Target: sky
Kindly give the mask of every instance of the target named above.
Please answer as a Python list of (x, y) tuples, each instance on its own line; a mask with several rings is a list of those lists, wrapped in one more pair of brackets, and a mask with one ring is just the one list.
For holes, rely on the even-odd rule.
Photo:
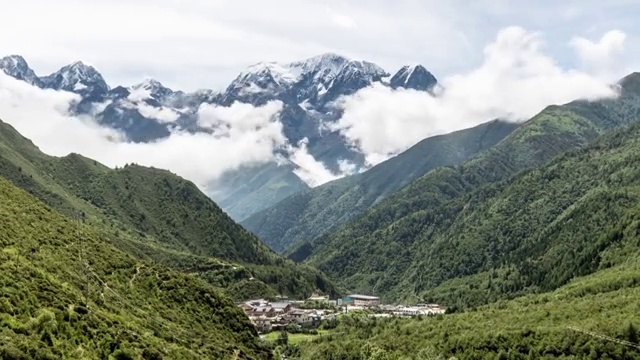
[(82, 60), (96, 66), (111, 86), (133, 84), (152, 76), (172, 88), (187, 90), (203, 88), (222, 89), (246, 66), (261, 61), (293, 61), (326, 52), (335, 52), (352, 58), (372, 61), (392, 72), (409, 63), (422, 63), (439, 78), (473, 69), (483, 62), (482, 51), (500, 29), (513, 25), (545, 33), (549, 54), (562, 66), (580, 68), (569, 44), (574, 37), (595, 38), (610, 30), (617, 29), (627, 34), (628, 59), (639, 58), (638, 23), (633, 15), (640, 13), (640, 2), (627, 0), (508, 1), (504, 0), (398, 0), (391, 2), (384, 0), (337, 1), (285, 0), (260, 1), (256, 0), (30, 0), (16, 1), (5, 0), (11, 10), (0, 12), (0, 54), (22, 54), (39, 75), (50, 73), (75, 60)]
[[(604, 3), (589, 0), (556, 2), (477, 1), (379, 0), (341, 2), (329, 0), (322, 3), (302, 0), (256, 1), (167, 0), (65, 0), (51, 1), (26, 0), (10, 4), (12, 12), (0, 12), (0, 54), (22, 54), (40, 76), (78, 59), (96, 66), (111, 86), (133, 84), (151, 76), (176, 89), (189, 90), (206, 87), (220, 90), (246, 66), (261, 61), (292, 61), (329, 51), (378, 63), (391, 72), (405, 63), (422, 63), (434, 73), (444, 89), (435, 98), (424, 92), (373, 85), (337, 101), (344, 114), (331, 128), (341, 133), (349, 144), (364, 154), (370, 167), (401, 152), (426, 137), (471, 127), (496, 118), (523, 122), (551, 104), (561, 104), (577, 99), (596, 99), (616, 96), (610, 85), (633, 70), (638, 70), (639, 32), (632, 16), (640, 9), (633, 1), (611, 0)], [(304, 142), (292, 144), (284, 137), (278, 115), (283, 105), (276, 101), (259, 107), (238, 103), (227, 107), (205, 104), (198, 109), (198, 124), (211, 128), (212, 133), (189, 134), (177, 131), (167, 138), (145, 144), (128, 143), (115, 131), (98, 126), (92, 118), (69, 114), (69, 104), (78, 98), (73, 94), (40, 89), (0, 74), (0, 119), (8, 122), (48, 154), (62, 156), (74, 151), (113, 167), (132, 163), (169, 169), (203, 187), (225, 172), (250, 164), (278, 161), (274, 148), (285, 149), (300, 168), (296, 174), (312, 187), (354, 172), (353, 163), (339, 163), (340, 173), (332, 172), (310, 155)]]

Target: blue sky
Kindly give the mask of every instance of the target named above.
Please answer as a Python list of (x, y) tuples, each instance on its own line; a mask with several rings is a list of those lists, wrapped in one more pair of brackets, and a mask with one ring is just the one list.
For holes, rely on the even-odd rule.
[(153, 77), (172, 87), (187, 90), (206, 88), (221, 89), (246, 66), (259, 61), (291, 61), (329, 51), (375, 62), (392, 72), (406, 63), (422, 63), (440, 78), (476, 68), (483, 61), (483, 48), (494, 40), (499, 30), (512, 25), (543, 33), (546, 52), (564, 68), (577, 68), (581, 66), (570, 43), (575, 36), (597, 41), (607, 31), (618, 29), (626, 34), (624, 53), (621, 60), (627, 68), (634, 68), (639, 48), (637, 15), (640, 11), (640, 1), (620, 0), (597, 1), (587, 0), (550, 1), (462, 0), (441, 1), (419, 0), (314, 1), (310, 0), (239, 1), (221, 0), (58, 0), (25, 0), (11, 3), (11, 10), (0, 13), (0, 54), (23, 54), (39, 74), (49, 73), (69, 62), (79, 59), (95, 65), (105, 76), (111, 85), (136, 83), (147, 77)]

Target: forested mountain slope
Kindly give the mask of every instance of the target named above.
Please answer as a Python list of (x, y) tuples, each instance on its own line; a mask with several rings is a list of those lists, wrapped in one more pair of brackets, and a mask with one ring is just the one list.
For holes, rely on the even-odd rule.
[(301, 193), (293, 195), (272, 207), (254, 215), (241, 223), (273, 249), (282, 253), (297, 243), (305, 241), (312, 243), (315, 238), (338, 227), (353, 218), (363, 213), (372, 206), (398, 189), (437, 167), (455, 165), (496, 144), (516, 128), (517, 124), (496, 120), (472, 128), (425, 139), (404, 152), (382, 163), (363, 173), (334, 181)]
[(269, 354), (246, 316), (225, 296), (203, 281), (164, 267), (140, 261), (113, 246), (114, 237), (92, 226), (68, 219), (0, 177), (0, 288), (0, 359), (112, 358), (117, 359), (196, 359), (267, 358)]
[(291, 359), (384, 359), (388, 360), (479, 359), (632, 359), (640, 358), (640, 350), (621, 342), (639, 343), (638, 298), (640, 294), (640, 265), (637, 252), (631, 260), (613, 268), (600, 271), (590, 276), (577, 279), (554, 292), (526, 296), (513, 300), (500, 302), (464, 313), (416, 319), (374, 319), (366, 317), (345, 317), (330, 334), (296, 346), (290, 346)]
[(197, 189), (195, 185), (167, 171), (133, 165), (114, 170), (74, 153), (61, 158), (47, 156), (10, 126), (0, 122), (0, 174), (50, 206), (71, 218), (82, 217), (114, 236), (120, 248), (142, 259), (150, 260), (202, 276), (218, 287), (233, 287), (233, 296), (267, 296), (283, 293), (294, 296), (304, 296), (318, 289), (331, 293), (336, 290), (319, 272), (305, 266), (298, 266), (272, 252), (254, 236), (235, 223), (212, 201)]
[[(579, 101), (561, 106), (551, 106), (524, 124), (496, 146), (457, 167), (436, 169), (394, 194), (363, 216), (320, 240), (308, 262), (317, 266), (352, 289), (380, 294), (388, 298), (415, 298), (432, 297), (465, 306), (530, 291), (550, 290), (561, 285), (574, 276), (588, 273), (604, 265), (599, 259), (602, 252), (614, 245), (630, 224), (618, 222), (634, 212), (635, 180), (625, 175), (636, 171), (635, 156), (640, 149), (635, 139), (640, 133), (636, 127), (605, 138), (591, 148), (561, 157), (551, 165), (510, 178), (519, 172), (544, 165), (563, 152), (583, 147), (608, 131), (636, 122), (640, 117), (640, 99), (635, 91), (639, 76), (634, 74), (622, 80), (622, 94), (618, 98), (593, 102)], [(478, 283), (489, 279), (485, 289), (477, 289)], [(457, 286), (448, 286), (453, 279), (458, 279)]]

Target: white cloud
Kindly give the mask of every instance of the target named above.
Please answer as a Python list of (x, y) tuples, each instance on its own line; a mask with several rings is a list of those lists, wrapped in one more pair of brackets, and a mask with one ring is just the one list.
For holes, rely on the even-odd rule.
[[(127, 108), (136, 110), (144, 117), (150, 119), (154, 119), (162, 123), (172, 123), (179, 119), (180, 114), (170, 108), (164, 106), (156, 107), (149, 105), (144, 101), (152, 98), (150, 89), (146, 89), (142, 86), (134, 87), (129, 89), (130, 92), (127, 98), (119, 101), (120, 105)], [(99, 107), (104, 106), (101, 103)]]
[[(173, 132), (169, 137), (149, 143), (133, 143), (125, 141), (125, 136), (113, 130), (100, 126), (89, 116), (71, 116), (69, 112), (70, 104), (79, 99), (78, 95), (63, 91), (43, 90), (0, 73), (0, 119), (12, 125), (22, 134), (33, 141), (45, 153), (56, 156), (64, 156), (73, 152), (95, 159), (110, 167), (121, 166), (131, 163), (168, 169), (204, 188), (225, 172), (237, 169), (244, 165), (254, 165), (278, 160), (274, 152), (274, 148), (283, 147), (289, 151), (291, 160), (299, 167), (295, 173), (312, 187), (342, 177), (346, 173), (334, 174), (308, 153), (306, 141), (295, 146), (288, 144), (277, 116), (283, 104), (276, 100), (259, 107), (241, 103), (235, 103), (228, 107), (204, 104), (198, 109), (198, 125), (212, 130), (212, 134), (200, 133)], [(154, 111), (159, 111), (141, 102), (132, 106), (139, 110), (148, 107)], [(350, 168), (345, 164), (345, 172)]]
[(280, 122), (273, 120), (280, 106), (271, 104), (255, 109), (235, 105), (229, 108), (214, 109), (203, 107), (200, 112), (200, 120), (208, 124), (213, 118), (226, 122), (229, 130), (223, 134), (193, 134), (178, 132), (165, 139), (150, 143), (134, 143), (124, 142), (124, 135), (97, 125), (91, 118), (70, 116), (68, 112), (70, 103), (77, 100), (77, 95), (50, 90), (42, 90), (2, 74), (0, 76), (0, 119), (14, 126), (21, 134), (30, 139), (46, 153), (57, 156), (62, 156), (75, 152), (97, 160), (111, 167), (132, 163), (169, 169), (203, 187), (211, 180), (219, 176), (225, 171), (235, 169), (244, 164), (269, 162), (274, 158), (273, 150), (276, 145), (285, 143)]
[[(137, 102), (133, 102), (126, 100), (120, 100), (119, 102), (120, 106), (138, 111), (143, 117), (150, 119), (154, 119), (162, 123), (170, 123), (174, 122), (179, 119), (179, 114), (175, 111), (170, 108), (163, 106), (157, 107), (149, 106), (146, 102), (142, 101)], [(97, 110), (104, 107), (105, 102), (96, 106), (94, 113), (98, 113)]]
[(328, 11), (330, 21), (335, 25), (340, 28), (349, 29), (353, 29), (357, 28), (357, 24), (355, 20), (351, 17), (344, 14), (338, 13), (331, 9), (332, 8), (327, 7), (327, 13)]
[(276, 116), (282, 109), (283, 104), (279, 101), (271, 101), (264, 105), (257, 107), (244, 103), (234, 102), (231, 106), (227, 107), (219, 106), (211, 104), (202, 104), (198, 110), (198, 124), (199, 126), (213, 130), (217, 136), (234, 136), (252, 132), (263, 132), (266, 138), (277, 144), (283, 145), (285, 140), (281, 133), (281, 125), (278, 121)]
[(332, 22), (340, 27), (348, 29), (352, 29), (357, 27), (357, 25), (355, 21), (350, 17), (345, 15), (337, 14), (333, 14), (331, 17)]
[(603, 35), (599, 41), (595, 42), (585, 38), (579, 37), (573, 38), (570, 44), (576, 51), (583, 66), (586, 70), (611, 81), (625, 74), (626, 69), (621, 68), (621, 57), (624, 51), (624, 44), (627, 37), (625, 33), (619, 30), (611, 30)]
[(344, 159), (339, 159), (338, 162), (339, 170), (341, 174), (350, 175), (351, 175), (355, 174), (358, 170), (358, 166), (354, 163), (348, 160)]
[(579, 98), (592, 99), (614, 95), (608, 84), (585, 72), (561, 69), (554, 60), (542, 51), (543, 42), (540, 34), (526, 31), (518, 26), (500, 30), (495, 41), (485, 47), (483, 63), (475, 70), (443, 80), (444, 91), (435, 98), (424, 93), (411, 90), (394, 90), (378, 85), (367, 88), (341, 100), (344, 115), (335, 126), (359, 149), (366, 155), (368, 163), (373, 165), (405, 149), (426, 137), (458, 130), (497, 118), (518, 121), (531, 117), (548, 105), (565, 103)]
[(317, 161), (308, 151), (307, 147), (308, 139), (306, 137), (297, 144), (297, 147), (289, 146), (288, 150), (290, 161), (298, 167), (293, 171), (296, 175), (311, 187), (315, 187), (344, 176), (346, 174), (334, 174), (322, 163)]
[(151, 119), (155, 119), (162, 123), (168, 123), (175, 122), (179, 118), (179, 114), (173, 110), (169, 108), (163, 106), (158, 108), (151, 106), (143, 102), (137, 104), (137, 109), (140, 114), (145, 117)]
[(148, 89), (146, 89), (142, 86), (138, 87), (135, 87), (129, 88), (129, 94), (127, 97), (127, 99), (133, 102), (139, 102), (151, 98), (151, 91)]

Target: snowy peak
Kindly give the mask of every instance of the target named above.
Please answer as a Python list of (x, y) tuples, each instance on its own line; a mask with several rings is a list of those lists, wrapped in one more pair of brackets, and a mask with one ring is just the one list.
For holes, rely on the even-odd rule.
[(426, 68), (421, 65), (405, 65), (390, 79), (390, 86), (395, 89), (398, 88), (403, 88), (424, 91), (431, 91), (437, 84), (437, 80)]
[(351, 94), (376, 82), (381, 82), (383, 78), (388, 76), (384, 69), (372, 63), (365, 61), (355, 61), (351, 60), (346, 63), (328, 85), (325, 90), (320, 92), (322, 103), (330, 103), (342, 96)]
[(29, 66), (26, 61), (22, 56), (16, 55), (10, 55), (0, 59), (0, 67), (6, 74), (19, 80), (22, 80), (32, 85), (42, 87), (42, 83), (33, 70)]
[(52, 74), (42, 78), (45, 87), (57, 90), (63, 90), (77, 93), (84, 96), (100, 96), (106, 94), (109, 90), (107, 83), (99, 72), (92, 66), (86, 64), (81, 61), (77, 61), (62, 68), (58, 71)]
[(352, 93), (377, 81), (388, 75), (382, 68), (370, 62), (352, 60), (340, 55), (332, 53), (328, 53), (289, 63), (263, 62), (250, 66), (237, 77), (227, 89), (225, 98), (227, 99), (239, 97), (243, 99), (252, 99), (279, 98), (283, 96), (292, 97), (291, 102), (300, 103), (307, 101), (313, 103), (317, 101), (325, 102), (333, 100), (339, 96)]
[(332, 53), (325, 53), (302, 60), (293, 62), (288, 65), (294, 67), (299, 67), (305, 69), (305, 71), (312, 71), (320, 69), (331, 68), (338, 68), (338, 69), (350, 60), (346, 57), (338, 54)]
[(384, 69), (377, 65), (373, 63), (366, 61), (351, 61), (350, 63), (352, 64), (366, 73), (374, 77), (383, 77), (388, 75), (388, 74)]
[(335, 77), (340, 71), (350, 60), (343, 56), (331, 53), (327, 53), (299, 61), (288, 64), (288, 67), (296, 69), (304, 76), (311, 78), (322, 83), (327, 83)]
[(285, 65), (274, 62), (260, 62), (249, 67), (239, 75), (235, 82), (241, 85), (245, 86), (253, 84), (262, 89), (267, 89), (289, 85), (298, 80), (300, 72)]
[(249, 67), (238, 76), (236, 82), (243, 84), (252, 82), (264, 89), (274, 85), (279, 86), (283, 86), (292, 85), (306, 78), (323, 79), (336, 76), (349, 60), (342, 56), (336, 54), (328, 53), (303, 60), (290, 63), (266, 62), (260, 62)]
[(138, 84), (134, 85), (129, 88), (129, 92), (132, 94), (135, 94), (143, 98), (152, 98), (158, 101), (162, 101), (168, 98), (174, 94), (174, 91), (162, 85), (159, 81), (149, 78)]

